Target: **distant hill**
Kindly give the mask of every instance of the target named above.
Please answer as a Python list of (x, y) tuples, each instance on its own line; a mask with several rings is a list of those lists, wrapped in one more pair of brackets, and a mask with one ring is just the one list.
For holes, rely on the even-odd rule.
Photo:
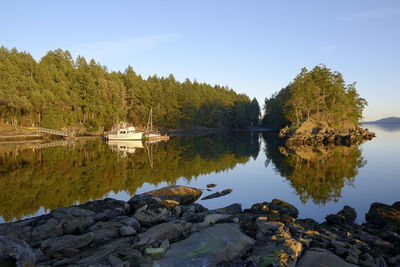
[(384, 118), (379, 120), (366, 122), (363, 122), (363, 124), (373, 124), (377, 125), (392, 126), (400, 126), (400, 117), (387, 117), (389, 118)]

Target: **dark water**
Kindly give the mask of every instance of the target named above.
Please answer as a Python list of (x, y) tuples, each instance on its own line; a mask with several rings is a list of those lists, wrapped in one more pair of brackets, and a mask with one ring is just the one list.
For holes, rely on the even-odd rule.
[(335, 147), (328, 149), (304, 149), (288, 150), (280, 147), (274, 133), (240, 133), (227, 135), (185, 136), (172, 137), (168, 142), (153, 144), (130, 143), (108, 144), (100, 140), (74, 142), (70, 141), (43, 145), (32, 144), (0, 146), (0, 221), (11, 221), (44, 214), (58, 207), (67, 206), (107, 197), (128, 200), (131, 196), (171, 184), (187, 185), (205, 190), (207, 184), (214, 183), (218, 185), (210, 192), (204, 190), (202, 196), (229, 188), (234, 189), (232, 193), (220, 198), (208, 200), (199, 200), (199, 203), (209, 208), (218, 208), (234, 203), (241, 203), (244, 209), (252, 204), (278, 198), (289, 202), (299, 209), (301, 218), (309, 217), (322, 221), (327, 214), (335, 213), (345, 205), (353, 206), (359, 215), (357, 221), (362, 223), (371, 203), (377, 201), (391, 204), (400, 199), (400, 141), (400, 128), (385, 129), (368, 126), (378, 137), (357, 147)]

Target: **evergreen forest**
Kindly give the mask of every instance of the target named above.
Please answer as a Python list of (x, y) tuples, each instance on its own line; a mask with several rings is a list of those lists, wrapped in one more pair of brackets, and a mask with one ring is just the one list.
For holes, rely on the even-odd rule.
[(10, 50), (4, 47), (0, 47), (0, 123), (6, 123), (15, 126), (39, 126), (57, 129), (74, 129), (80, 131), (95, 131), (108, 130), (119, 121), (126, 121), (137, 127), (144, 127), (148, 120), (150, 109), (153, 109), (153, 124), (160, 129), (207, 128), (225, 127), (240, 128), (258, 125), (260, 114), (260, 108), (256, 99), (250, 100), (248, 96), (236, 93), (233, 89), (224, 86), (201, 83), (187, 79), (183, 82), (177, 81), (172, 74), (167, 77), (150, 76), (146, 79), (136, 73), (130, 65), (123, 73), (109, 70), (92, 59), (89, 63), (84, 57), (79, 56), (74, 60), (69, 52), (58, 49), (49, 52), (37, 62), (28, 52), (20, 52), (15, 48)]
[(265, 103), (264, 107), (265, 113), (262, 122), (262, 126), (278, 129), (288, 126), (294, 128), (298, 127), (306, 121), (312, 121), (324, 127), (338, 128), (358, 125), (362, 118), (362, 112), (367, 104), (366, 100), (360, 97), (356, 89), (355, 83), (346, 84), (341, 73), (330, 69), (323, 65), (317, 65), (309, 72), (305, 67), (290, 84), (270, 97), (265, 99)]

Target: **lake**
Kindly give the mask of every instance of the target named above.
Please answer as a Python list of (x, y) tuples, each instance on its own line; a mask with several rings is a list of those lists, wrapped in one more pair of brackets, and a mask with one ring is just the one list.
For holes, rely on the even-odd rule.
[[(358, 214), (357, 222), (361, 223), (372, 202), (381, 202), (389, 204), (400, 200), (400, 141), (400, 128), (384, 128), (368, 125), (368, 128), (376, 133), (377, 137), (359, 146), (311, 149), (307, 148), (289, 150), (279, 146), (276, 136), (272, 132), (250, 133), (219, 134), (196, 136), (173, 136), (169, 141), (155, 144), (129, 143), (107, 143), (100, 140), (60, 141), (46, 144), (29, 143), (0, 145), (0, 222), (7, 222), (44, 214), (58, 207), (68, 206), (108, 197), (127, 201), (134, 195), (172, 184), (184, 185), (204, 189), (202, 197), (226, 189), (233, 189), (232, 193), (219, 198), (197, 201), (208, 208), (217, 208), (236, 203), (241, 203), (243, 208), (249, 208), (253, 203), (269, 201), (275, 198), (284, 200), (299, 208), (299, 218), (313, 218), (321, 222), (327, 214), (337, 213), (345, 204), (355, 208)], [(207, 184), (217, 184), (211, 191), (207, 191)]]

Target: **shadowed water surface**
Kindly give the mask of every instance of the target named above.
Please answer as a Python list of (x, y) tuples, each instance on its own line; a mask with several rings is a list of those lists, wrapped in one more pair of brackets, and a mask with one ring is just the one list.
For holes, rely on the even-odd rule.
[[(240, 133), (225, 135), (183, 136), (172, 137), (169, 142), (156, 144), (126, 143), (108, 144), (98, 140), (41, 145), (33, 144), (0, 146), (0, 221), (10, 221), (43, 214), (58, 207), (67, 206), (107, 197), (127, 200), (134, 195), (172, 184), (186, 185), (204, 189), (202, 197), (209, 194), (231, 188), (233, 192), (220, 198), (198, 201), (207, 208), (218, 208), (234, 203), (241, 203), (244, 209), (257, 202), (269, 201), (276, 197), (289, 202), (299, 209), (301, 217), (311, 217), (321, 222), (328, 213), (335, 213), (345, 205), (353, 206), (359, 215), (357, 221), (362, 223), (371, 203), (377, 201), (391, 204), (398, 200), (400, 185), (398, 159), (400, 155), (400, 129), (389, 131), (368, 125), (370, 129), (376, 132), (378, 137), (357, 147), (309, 148), (287, 149), (279, 146), (276, 137), (273, 133)], [(213, 183), (217, 184), (211, 192), (206, 190), (206, 185)]]

